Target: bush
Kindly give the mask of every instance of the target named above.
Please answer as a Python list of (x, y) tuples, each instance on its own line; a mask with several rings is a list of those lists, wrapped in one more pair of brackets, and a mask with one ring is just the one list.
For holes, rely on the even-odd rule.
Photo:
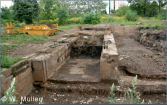
[(129, 21), (136, 21), (137, 19), (137, 13), (135, 11), (129, 10), (126, 12), (125, 18)]
[(166, 20), (166, 13), (162, 12), (156, 17), (156, 18), (164, 20)]
[(58, 23), (61, 24), (65, 24), (67, 21), (68, 17), (67, 13), (67, 9), (65, 8), (60, 8), (62, 9), (58, 9), (57, 12), (57, 17), (59, 18)]
[(116, 10), (113, 10), (112, 8), (111, 13), (116, 14)]
[(128, 10), (130, 10), (129, 6), (123, 6), (119, 7), (119, 9), (117, 11), (117, 16), (119, 16), (120, 17), (125, 15)]
[(68, 25), (69, 24), (74, 23), (78, 24), (81, 23), (81, 18), (75, 17), (72, 18), (67, 20)]
[(85, 24), (97, 24), (101, 22), (101, 17), (99, 13), (96, 13), (90, 12), (88, 13), (82, 17), (82, 22)]

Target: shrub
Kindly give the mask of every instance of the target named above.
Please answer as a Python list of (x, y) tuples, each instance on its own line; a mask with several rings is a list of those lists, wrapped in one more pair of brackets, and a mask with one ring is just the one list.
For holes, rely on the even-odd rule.
[(62, 9), (58, 9), (57, 12), (57, 17), (59, 18), (58, 23), (61, 24), (65, 24), (67, 21), (68, 17), (67, 13), (67, 9), (65, 8), (60, 8)]
[(126, 12), (125, 18), (129, 21), (136, 21), (137, 19), (137, 13), (135, 11), (129, 10)]
[[(128, 88), (128, 92), (124, 94), (123, 100), (122, 98), (119, 102), (117, 99), (116, 99), (114, 91), (114, 84), (111, 86), (109, 100), (110, 104), (144, 104), (144, 100), (143, 99), (140, 103), (140, 93), (136, 91), (136, 87), (137, 89), (136, 85), (137, 81), (136, 83), (137, 78), (137, 74), (136, 76), (132, 81), (132, 89)], [(151, 104), (151, 101), (149, 100), (148, 104)]]
[(116, 10), (113, 10), (112, 8), (111, 13), (116, 14)]
[(101, 17), (99, 13), (96, 13), (90, 12), (88, 13), (82, 17), (82, 22), (86, 24), (97, 24), (101, 22)]
[(120, 17), (125, 15), (128, 10), (130, 10), (129, 6), (123, 6), (119, 7), (119, 9), (117, 11), (117, 16), (119, 16)]
[(157, 17), (159, 19), (167, 20), (166, 19), (166, 13), (161, 12)]
[(78, 24), (81, 23), (81, 18), (75, 17), (72, 18), (67, 20), (68, 25), (69, 24), (74, 23)]

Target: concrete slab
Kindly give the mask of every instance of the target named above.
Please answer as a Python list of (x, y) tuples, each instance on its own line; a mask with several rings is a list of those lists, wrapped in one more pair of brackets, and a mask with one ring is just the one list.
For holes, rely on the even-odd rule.
[(60, 82), (99, 82), (100, 80), (100, 59), (84, 58), (82, 58), (78, 57), (80, 58), (69, 59), (66, 64), (64, 64), (57, 72), (53, 72), (55, 73), (51, 76), (52, 77), (47, 80), (51, 81)]

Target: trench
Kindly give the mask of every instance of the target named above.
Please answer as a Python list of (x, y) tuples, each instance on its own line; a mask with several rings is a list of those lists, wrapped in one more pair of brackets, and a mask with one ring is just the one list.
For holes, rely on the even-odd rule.
[(68, 82), (72, 83), (81, 82), (100, 82), (100, 59), (102, 51), (103, 40), (103, 36), (92, 37), (88, 36), (80, 36), (82, 37), (70, 45), (72, 46), (69, 47), (71, 48), (70, 57), (57, 71), (54, 76), (51, 76), (54, 78), (50, 78), (49, 81), (59, 82), (64, 83)]

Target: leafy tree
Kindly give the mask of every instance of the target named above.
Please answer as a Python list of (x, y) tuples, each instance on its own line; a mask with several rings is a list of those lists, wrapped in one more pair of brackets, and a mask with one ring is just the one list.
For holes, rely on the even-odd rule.
[(106, 8), (107, 4), (105, 3), (101, 0), (60, 0), (62, 7), (64, 7), (68, 8), (67, 13), (68, 11), (68, 15), (75, 17), (75, 16), (79, 16), (85, 13), (93, 11), (97, 13), (100, 12)]
[(5, 6), (6, 7), (2, 7), (1, 10), (1, 18), (7, 20), (11, 20), (12, 18), (12, 11), (9, 9), (11, 8), (9, 8)]
[(158, 5), (159, 13), (161, 13), (161, 7), (164, 7), (166, 5), (167, 1), (165, 0), (158, 0)]
[(58, 9), (57, 12), (57, 16), (59, 19), (59, 24), (65, 24), (68, 18), (67, 11), (67, 9), (65, 8), (60, 8), (62, 9)]
[(56, 17), (56, 12), (60, 7), (61, 9), (61, 6), (60, 1), (55, 0), (57, 1), (53, 0), (42, 0), (44, 1), (39, 1), (40, 9), (41, 10), (40, 15), (41, 17), (39, 18), (44, 19), (55, 19)]
[(25, 24), (30, 24), (32, 23), (34, 18), (36, 18), (39, 12), (39, 6), (36, 0), (14, 0), (13, 11), (13, 15), (15, 20), (17, 20), (21, 22), (25, 21), (27, 23)]
[(151, 9), (147, 12), (149, 12), (149, 16), (154, 16), (158, 14), (157, 7), (158, 9), (158, 5), (156, 1), (154, 1), (150, 4), (150, 8), (148, 9)]
[(141, 1), (137, 0), (128, 0), (128, 1), (130, 4), (130, 9), (133, 10), (137, 11), (138, 15), (144, 16), (148, 16), (148, 17), (157, 15), (157, 11), (158, 5), (156, 1), (153, 1), (152, 3), (148, 0), (139, 0)]

